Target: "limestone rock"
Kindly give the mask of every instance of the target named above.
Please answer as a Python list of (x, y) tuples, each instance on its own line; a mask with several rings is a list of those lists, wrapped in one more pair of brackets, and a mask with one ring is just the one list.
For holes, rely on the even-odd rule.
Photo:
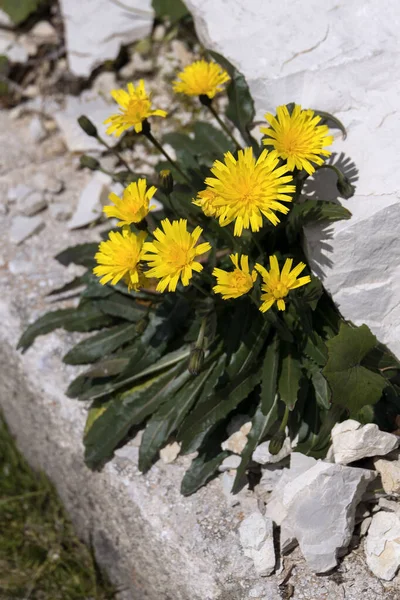
[(367, 424), (363, 426), (355, 420), (350, 419), (340, 423), (336, 424), (331, 432), (334, 457), (336, 463), (347, 464), (366, 457), (381, 455), (385, 455), (397, 447), (399, 443), (399, 438), (392, 434), (380, 431), (376, 424)]
[(68, 60), (69, 68), (74, 75), (87, 77), (95, 67), (107, 60), (116, 58), (122, 45), (126, 45), (144, 37), (150, 33), (153, 22), (153, 11), (151, 7), (151, 0), (128, 0), (123, 3), (106, 0), (61, 0), (60, 4), (64, 19)]
[(262, 469), (262, 475), (259, 483), (259, 487), (265, 492), (272, 492), (275, 488), (280, 480), (282, 476), (287, 469), (284, 469), (279, 466), (275, 464), (267, 465)]
[(11, 31), (0, 29), (0, 55), (5, 55), (11, 63), (23, 63), (27, 61), (28, 57), (28, 53), (23, 45), (17, 37), (15, 33)]
[(366, 540), (365, 547), (365, 551), (367, 563), (372, 572), (379, 578), (389, 581), (393, 579), (400, 566), (400, 515), (389, 512), (379, 512), (373, 516)]
[(17, 208), (19, 212), (27, 216), (32, 216), (43, 210), (47, 207), (47, 201), (45, 200), (43, 192), (34, 191), (29, 194), (17, 202)]
[(258, 463), (264, 465), (268, 463), (277, 463), (281, 461), (285, 458), (290, 455), (292, 449), (291, 444), (290, 438), (286, 438), (282, 447), (278, 454), (274, 455), (269, 452), (269, 447), (270, 441), (263, 442), (257, 447), (252, 456), (253, 460)]
[(77, 208), (68, 224), (68, 229), (74, 229), (86, 226), (95, 221), (102, 215), (102, 206), (107, 203), (111, 182), (111, 177), (101, 172), (95, 172), (91, 179), (80, 195)]
[(236, 469), (239, 467), (241, 460), (240, 456), (235, 455), (231, 455), (224, 459), (218, 469), (220, 471), (218, 472), (223, 472), (228, 471), (232, 469)]
[(37, 233), (42, 230), (45, 225), (43, 220), (38, 216), (30, 217), (19, 215), (14, 217), (11, 224), (10, 235), (10, 241), (16, 244), (20, 244), (29, 237)]
[(33, 176), (32, 180), (32, 184), (35, 189), (40, 191), (49, 192), (53, 194), (57, 194), (61, 192), (64, 188), (64, 184), (61, 180), (56, 177), (53, 177), (43, 172), (38, 172)]
[(51, 23), (47, 21), (41, 21), (36, 23), (33, 27), (29, 32), (29, 37), (32, 38), (37, 45), (46, 44), (58, 44), (58, 36), (57, 32)]
[[(203, 45), (222, 54), (240, 70), (246, 78), (255, 101), (257, 119), (262, 119), (266, 111), (274, 112), (277, 106), (294, 101), (308, 108), (315, 108), (335, 114), (348, 129), (348, 137), (344, 141), (336, 131), (333, 162), (348, 173), (358, 168), (357, 194), (345, 204), (352, 214), (351, 220), (306, 228), (306, 249), (314, 272), (322, 276), (324, 285), (339, 305), (342, 314), (357, 325), (366, 323), (379, 339), (400, 356), (400, 246), (398, 242), (400, 215), (398, 208), (398, 178), (392, 162), (383, 158), (381, 148), (390, 146), (392, 156), (400, 155), (400, 112), (398, 108), (398, 75), (400, 71), (400, 56), (397, 50), (398, 26), (398, 0), (387, 0), (384, 12), (374, 0), (355, 0), (338, 4), (335, 0), (311, 0), (289, 11), (287, 2), (268, 3), (252, 0), (244, 5), (243, 0), (187, 0), (186, 4), (193, 16), (196, 30)], [(333, 199), (332, 193), (337, 197), (333, 175), (325, 170), (319, 172), (307, 188), (310, 195), (320, 189), (322, 199)], [(265, 35), (265, 22), (269, 33)]]
[(178, 456), (180, 451), (180, 445), (177, 441), (167, 445), (163, 448), (160, 451), (160, 457), (162, 461), (166, 464), (168, 464), (174, 462)]
[(400, 495), (400, 459), (394, 461), (390, 461), (383, 459), (378, 459), (374, 461), (374, 465), (378, 472), (380, 473), (382, 481), (382, 485), (386, 493), (392, 495)]
[(112, 90), (120, 86), (117, 84), (115, 72), (111, 71), (106, 71), (100, 73), (95, 79), (92, 86), (92, 91), (108, 99)]
[(251, 429), (251, 421), (243, 424), (239, 430), (235, 432), (225, 441), (221, 445), (222, 450), (228, 450), (237, 454), (241, 454), (243, 451), (247, 443), (247, 435)]
[(379, 500), (378, 505), (380, 509), (385, 510), (390, 512), (394, 512), (400, 515), (400, 503), (383, 497), (382, 496)]
[(264, 516), (259, 512), (255, 512), (243, 520), (239, 528), (239, 534), (242, 547), (245, 555), (253, 560), (255, 569), (258, 574), (264, 576), (270, 575), (274, 571), (276, 561), (275, 556), (273, 537), (273, 525), (272, 520)]
[(29, 133), (31, 138), (33, 142), (38, 143), (44, 140), (47, 136), (47, 131), (42, 122), (42, 121), (38, 115), (33, 116), (29, 126)]
[(71, 218), (72, 213), (72, 209), (70, 205), (66, 202), (52, 202), (49, 206), (49, 211), (51, 215), (55, 220), (60, 221), (66, 221)]
[(21, 202), (29, 195), (33, 193), (34, 189), (24, 184), (17, 184), (16, 186), (8, 189), (7, 198), (8, 203)]

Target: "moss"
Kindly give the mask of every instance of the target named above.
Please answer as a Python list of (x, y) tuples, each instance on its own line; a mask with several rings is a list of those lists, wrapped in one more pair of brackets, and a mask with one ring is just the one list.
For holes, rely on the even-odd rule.
[(95, 563), (92, 552), (77, 538), (52, 485), (44, 475), (33, 471), (19, 452), (0, 415), (0, 599), (28, 598), (32, 600), (82, 600), (86, 599), (106, 600), (114, 597), (113, 589), (104, 577)]

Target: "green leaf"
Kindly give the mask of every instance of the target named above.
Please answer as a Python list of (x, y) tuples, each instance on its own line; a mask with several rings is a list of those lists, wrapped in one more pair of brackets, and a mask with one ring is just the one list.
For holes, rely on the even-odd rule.
[(239, 332), (241, 332), (241, 340), (236, 351), (233, 352), (229, 358), (229, 362), (226, 371), (228, 377), (231, 381), (238, 375), (245, 373), (248, 369), (252, 367), (260, 352), (267, 338), (270, 329), (270, 325), (264, 318), (257, 316), (252, 319), (252, 313), (247, 311), (247, 318), (243, 319), (242, 323), (242, 330), (237, 325), (237, 323), (233, 323), (233, 327)]
[(236, 493), (239, 491), (242, 478), (244, 475), (253, 453), (259, 443), (268, 433), (278, 418), (278, 410), (277, 406), (278, 402), (277, 395), (275, 395), (272, 402), (266, 412), (261, 403), (260, 403), (252, 420), (252, 427), (247, 437), (247, 443), (241, 455), (241, 462), (238, 468), (231, 493)]
[(286, 223), (286, 231), (290, 242), (293, 243), (297, 235), (304, 225), (310, 223), (324, 221), (328, 221), (332, 222), (350, 219), (351, 215), (350, 211), (341, 205), (334, 202), (323, 200), (316, 200), (307, 198), (301, 203), (295, 203), (288, 215)]
[(85, 460), (87, 465), (92, 468), (97, 468), (105, 461), (110, 458), (117, 445), (124, 439), (133, 425), (139, 425), (147, 417), (158, 408), (160, 404), (168, 399), (169, 395), (174, 392), (176, 383), (175, 377), (177, 366), (171, 370), (147, 380), (119, 397), (112, 400), (105, 411), (97, 418), (87, 433), (84, 440), (85, 448)]
[(228, 456), (228, 452), (224, 451), (209, 459), (206, 453), (200, 455), (192, 461), (190, 468), (186, 472), (182, 480), (181, 487), (181, 492), (183, 496), (188, 496), (196, 492), (200, 487), (204, 485), (213, 477), (222, 461)]
[(67, 331), (74, 331), (85, 332), (104, 327), (110, 324), (111, 319), (92, 304), (87, 304), (78, 308), (68, 308), (50, 312), (41, 317), (28, 327), (21, 337), (17, 345), (17, 349), (21, 348), (23, 352), (27, 350), (38, 336), (46, 334), (58, 328), (63, 328)]
[(122, 372), (126, 367), (129, 361), (127, 358), (110, 358), (98, 362), (91, 368), (78, 376), (71, 382), (66, 391), (66, 395), (70, 398), (77, 398), (82, 399), (89, 390), (101, 381), (103, 382), (103, 385), (113, 377)]
[(378, 343), (365, 357), (362, 362), (362, 365), (373, 370), (379, 370), (386, 379), (391, 379), (400, 373), (400, 361), (395, 356), (384, 344)]
[(172, 433), (178, 429), (186, 415), (190, 411), (196, 400), (206, 380), (213, 369), (212, 365), (208, 370), (192, 379), (187, 369), (181, 376), (182, 386), (177, 393), (169, 398), (152, 417), (148, 423), (143, 436), (139, 452), (139, 469), (145, 473), (151, 466), (153, 461), (159, 449), (163, 447)]
[(323, 371), (332, 391), (332, 402), (347, 408), (351, 416), (355, 416), (363, 406), (378, 402), (387, 383), (384, 377), (360, 365), (365, 356), (377, 345), (377, 340), (366, 325), (356, 327), (342, 323), (337, 336), (327, 341), (329, 357)]
[(93, 268), (96, 264), (94, 256), (98, 249), (99, 244), (94, 242), (86, 243), (70, 247), (55, 256), (55, 259), (63, 265), (67, 266), (71, 263), (84, 266), (88, 268)]
[(183, 1), (181, 0), (152, 0), (152, 6), (154, 10), (156, 18), (168, 18), (171, 22), (173, 24), (178, 21), (190, 14)]
[(136, 337), (136, 325), (121, 324), (103, 331), (79, 343), (64, 356), (63, 361), (67, 364), (83, 364), (92, 363), (111, 353)]
[(326, 344), (322, 338), (314, 330), (313, 334), (306, 337), (306, 342), (303, 349), (304, 354), (311, 359), (318, 365), (322, 367), (325, 366), (328, 358), (328, 350)]
[(104, 285), (100, 284), (97, 278), (95, 280), (94, 276), (89, 276), (91, 277), (88, 282), (86, 287), (81, 294), (81, 298), (90, 298), (92, 299), (105, 298), (112, 295), (114, 293), (113, 288), (109, 285)]
[(42, 0), (1, 0), (0, 4), (0, 8), (6, 12), (14, 23), (14, 24), (18, 25), (27, 19), (29, 16), (31, 14), (37, 10)]
[(302, 375), (302, 365), (293, 347), (285, 344), (282, 347), (280, 366), (280, 371), (278, 383), (278, 388), (280, 398), (292, 411), (297, 401), (300, 386), (300, 382)]
[(233, 153), (236, 149), (231, 139), (226, 136), (221, 130), (217, 129), (209, 123), (197, 121), (194, 126), (195, 142), (197, 151), (199, 155), (209, 155), (212, 161), (220, 157), (224, 154), (229, 151)]
[(96, 304), (103, 313), (121, 318), (135, 323), (148, 313), (148, 307), (137, 303), (134, 298), (130, 298), (121, 294), (114, 292), (106, 298), (97, 301)]
[(324, 409), (328, 410), (331, 405), (331, 391), (327, 381), (318, 368), (311, 376), (311, 379), (314, 387), (315, 393), (315, 397), (318, 405)]
[(208, 53), (227, 71), (231, 78), (231, 80), (227, 88), (227, 93), (229, 102), (226, 111), (226, 115), (237, 128), (241, 134), (246, 143), (257, 148), (259, 147), (250, 134), (249, 130), (254, 119), (255, 113), (254, 103), (244, 76), (226, 59), (221, 55), (208, 49)]
[(279, 360), (279, 339), (276, 335), (269, 345), (266, 351), (262, 369), (261, 390), (261, 408), (262, 412), (265, 416), (270, 414), (271, 408), (274, 405), (277, 391), (277, 383)]
[(339, 119), (329, 113), (323, 111), (312, 109), (314, 113), (322, 118), (320, 124), (327, 124), (331, 128), (336, 128), (341, 131), (343, 135), (343, 139), (346, 139), (347, 135), (346, 129)]
[(182, 443), (181, 454), (186, 454), (197, 450), (206, 436), (215, 425), (223, 419), (243, 401), (254, 389), (259, 383), (261, 379), (261, 370), (250, 375), (239, 377), (230, 385), (218, 391), (215, 395), (211, 395), (206, 401), (197, 404), (190, 416), (190, 423), (186, 427), (182, 439)]

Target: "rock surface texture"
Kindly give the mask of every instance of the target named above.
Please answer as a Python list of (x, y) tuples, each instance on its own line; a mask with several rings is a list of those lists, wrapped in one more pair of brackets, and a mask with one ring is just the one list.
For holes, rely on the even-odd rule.
[(69, 67), (73, 74), (84, 77), (89, 76), (94, 68), (107, 60), (116, 58), (122, 46), (140, 39), (150, 33), (153, 22), (153, 11), (151, 7), (151, 0), (125, 0), (121, 2), (110, 0), (61, 0), (61, 8), (65, 23), (67, 51)]
[(387, 454), (399, 446), (399, 440), (398, 436), (385, 432), (381, 431), (376, 424), (367, 424), (363, 426), (355, 420), (349, 419), (334, 426), (331, 433), (334, 458), (336, 463), (347, 464), (351, 463), (366, 457), (381, 456)]
[(379, 512), (373, 516), (371, 524), (368, 531), (365, 548), (368, 565), (372, 572), (380, 578), (385, 580), (389, 580), (393, 579), (400, 566), (400, 516), (392, 512)]
[[(335, 114), (347, 128), (349, 137), (344, 141), (336, 134), (333, 163), (350, 173), (359, 170), (355, 196), (345, 204), (353, 214), (352, 218), (329, 227), (311, 227), (306, 232), (308, 252), (314, 271), (323, 277), (324, 283), (345, 316), (357, 325), (367, 323), (374, 333), (396, 353), (400, 355), (400, 249), (398, 234), (400, 228), (399, 183), (393, 161), (400, 151), (400, 118), (398, 99), (400, 56), (397, 50), (399, 10), (397, 0), (387, 0), (384, 12), (374, 0), (357, 0), (345, 3), (315, 0), (294, 4), (288, 0), (277, 3), (235, 0), (187, 0), (186, 4), (193, 14), (198, 35), (205, 46), (223, 54), (245, 75), (256, 103), (257, 118), (262, 119), (265, 111), (273, 111), (279, 105), (294, 101), (308, 108), (315, 108)], [(320, 198), (331, 200), (338, 198), (334, 178), (326, 170), (319, 173), (307, 187), (310, 196), (318, 191)]]

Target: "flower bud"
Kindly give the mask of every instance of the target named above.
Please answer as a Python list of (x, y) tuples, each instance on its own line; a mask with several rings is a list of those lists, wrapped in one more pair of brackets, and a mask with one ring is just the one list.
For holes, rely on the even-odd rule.
[(285, 440), (286, 439), (286, 435), (284, 431), (280, 430), (278, 430), (275, 434), (270, 441), (269, 446), (269, 450), (270, 454), (275, 455), (277, 455), (282, 448)]
[(174, 184), (173, 177), (171, 171), (166, 169), (167, 170), (162, 170), (159, 175), (160, 179), (160, 185), (161, 189), (166, 195), (170, 195), (172, 193)]
[(338, 177), (337, 182), (337, 188), (339, 192), (339, 193), (344, 199), (348, 199), (352, 197), (353, 196), (355, 192), (355, 188), (350, 182), (348, 178), (344, 175), (340, 176), (342, 177)]
[(211, 106), (212, 101), (210, 97), (209, 96), (205, 94), (202, 94), (198, 96), (201, 104), (206, 107)]
[(191, 352), (189, 360), (188, 371), (193, 375), (198, 375), (202, 367), (204, 362), (204, 358), (205, 354), (203, 348), (194, 348)]
[(97, 129), (90, 119), (84, 115), (83, 115), (78, 118), (78, 123), (84, 132), (89, 136), (93, 137), (97, 137), (98, 133), (97, 134)]
[(81, 168), (87, 168), (93, 171), (95, 171), (99, 169), (101, 165), (100, 164), (98, 160), (88, 155), (82, 155), (80, 158), (80, 164)]

